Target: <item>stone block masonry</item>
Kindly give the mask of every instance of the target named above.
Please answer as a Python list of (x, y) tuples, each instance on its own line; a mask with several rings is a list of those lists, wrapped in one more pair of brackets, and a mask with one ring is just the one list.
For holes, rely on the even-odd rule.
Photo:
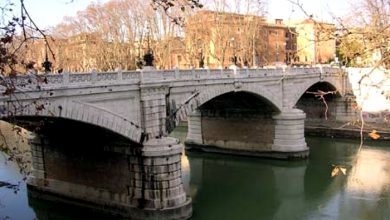
[(181, 154), (185, 147), (176, 139), (168, 137), (157, 139), (153, 139), (146, 142), (142, 148), (135, 150), (134, 157), (129, 157), (129, 164), (131, 172), (130, 204), (141, 209), (156, 210), (156, 216), (160, 210), (175, 210), (175, 216), (172, 216), (168, 219), (184, 219), (189, 218), (192, 214), (192, 209), (187, 205), (191, 204), (191, 199), (185, 193), (181, 177)]
[(34, 196), (55, 201), (61, 201), (86, 207), (93, 207), (103, 212), (107, 212), (127, 218), (147, 220), (162, 219), (188, 219), (192, 214), (191, 198), (186, 195), (182, 181), (181, 156), (184, 147), (176, 138), (168, 138), (152, 139), (144, 143), (143, 147), (132, 146), (121, 154), (118, 149), (128, 147), (120, 146), (114, 148), (97, 146), (82, 149), (68, 145), (69, 141), (64, 142), (58, 140), (51, 142), (47, 137), (40, 135), (33, 138), (29, 142), (33, 145), (33, 166), (35, 170), (28, 183), (30, 189), (35, 191)]

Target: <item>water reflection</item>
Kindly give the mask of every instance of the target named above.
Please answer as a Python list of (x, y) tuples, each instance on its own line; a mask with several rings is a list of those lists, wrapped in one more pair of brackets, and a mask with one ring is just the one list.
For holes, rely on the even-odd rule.
[(7, 161), (7, 157), (0, 152), (0, 181), (20, 186), (19, 187), (15, 194), (14, 189), (5, 187), (6, 186), (0, 187), (0, 219), (8, 219), (6, 218), (15, 219), (33, 219), (35, 215), (33, 209), (30, 208), (27, 201), (27, 191), (25, 183), (23, 180), (23, 176), (19, 173), (19, 170), (16, 164)]
[(356, 196), (362, 196), (368, 199), (373, 198), (378, 198), (389, 193), (390, 191), (390, 152), (379, 149), (378, 148), (368, 149), (363, 148), (356, 156), (356, 161), (352, 169), (348, 178), (347, 187), (348, 192)]
[[(194, 204), (194, 219), (386, 219), (390, 214), (389, 207), (390, 187), (390, 151), (388, 147), (377, 148), (365, 145), (358, 155), (358, 143), (354, 141), (320, 138), (308, 138), (312, 153), (308, 161), (280, 161), (200, 153), (189, 153), (189, 157), (191, 169), (191, 194)], [(346, 167), (348, 171), (346, 175), (330, 176), (335, 164)], [(377, 170), (368, 175), (371, 169)]]
[[(226, 220), (245, 219), (387, 219), (390, 214), (390, 150), (388, 143), (363, 146), (362, 150), (358, 152), (359, 142), (325, 138), (308, 138), (307, 142), (311, 149), (311, 154), (308, 160), (298, 161), (283, 161), (193, 152), (184, 152), (182, 156), (182, 176), (186, 192), (193, 198), (193, 220), (222, 219)], [(13, 192), (4, 193), (5, 188), (0, 188), (0, 200), (4, 205), (0, 210), (0, 218), (8, 215), (16, 219), (31, 219), (35, 217), (34, 210), (38, 219), (115, 219), (116, 217), (90, 211), (80, 211), (83, 215), (75, 214), (76, 208), (43, 201), (29, 197), (29, 204), (33, 209), (29, 208), (25, 191), (13, 197), (9, 197)], [(17, 169), (2, 166), (0, 170), (0, 180), (13, 179)], [(346, 175), (330, 176), (335, 164), (348, 168)], [(186, 135), (179, 132), (182, 138)]]
[[(337, 149), (331, 145), (326, 148), (337, 150), (338, 154), (334, 154), (333, 159), (328, 158), (323, 154), (321, 158), (325, 157), (325, 161), (329, 161), (328, 164), (336, 164), (341, 165), (347, 168), (347, 175), (330, 176), (331, 169), (328, 173), (328, 177), (323, 177), (319, 185), (308, 182), (313, 180), (314, 175), (321, 178), (321, 172), (317, 166), (316, 171), (311, 172), (312, 177), (306, 176), (307, 181), (307, 185), (310, 191), (306, 193), (308, 198), (311, 198), (305, 202), (314, 206), (307, 210), (307, 214), (305, 219), (388, 219), (390, 204), (389, 200), (390, 196), (390, 150), (386, 143), (375, 143), (376, 147), (368, 145), (365, 146), (358, 152), (358, 143), (346, 141), (336, 140)], [(316, 150), (311, 152), (317, 153), (322, 151)], [(313, 169), (311, 165), (307, 167)], [(313, 186), (317, 188), (313, 190)], [(323, 183), (328, 181), (328, 184)]]
[(186, 193), (188, 196), (190, 193), (190, 166), (188, 156), (187, 156), (184, 151), (181, 157), (182, 175), (183, 186)]
[[(23, 176), (19, 171), (19, 167), (11, 161), (8, 161), (8, 156), (0, 151), (0, 182), (7, 183), (18, 186), (15, 192), (15, 188), (8, 188), (2, 184), (0, 184), (0, 219), (33, 219), (35, 215), (33, 209), (29, 207), (27, 200), (27, 191)], [(23, 161), (31, 160), (30, 155), (24, 152), (29, 149), (27, 142), (27, 134), (25, 130), (22, 130), (19, 135), (13, 130), (13, 126), (3, 121), (0, 121), (0, 145), (7, 146), (11, 149), (16, 149), (15, 153), (19, 156), (23, 157)], [(7, 140), (4, 139), (6, 136)]]
[[(388, 147), (377, 147), (363, 146), (362, 150), (356, 153), (352, 159), (343, 162), (350, 162), (351, 166), (347, 172), (347, 176), (338, 176), (332, 179), (332, 183), (325, 192), (329, 195), (324, 195), (318, 198), (316, 203), (318, 207), (318, 211), (310, 211), (307, 219), (389, 219), (390, 214), (389, 210), (390, 206), (390, 151)], [(324, 199), (321, 202), (320, 198)]]
[(277, 196), (274, 192), (276, 186), (272, 166), (252, 158), (231, 157), (198, 153), (190, 153), (189, 158), (191, 166), (191, 185), (194, 210), (193, 219), (272, 219), (273, 215), (278, 207), (280, 203)]
[(342, 198), (340, 202), (340, 212), (342, 217), (355, 219), (363, 216), (367, 219), (389, 219), (390, 197), (390, 151), (385, 151), (381, 148), (363, 148), (356, 156), (356, 161), (348, 177), (346, 187), (346, 193), (342, 194)]
[[(95, 219), (104, 219), (108, 220), (108, 219), (112, 220), (121, 219), (120, 217), (114, 215), (110, 215), (96, 211), (97, 210), (83, 208), (72, 205), (67, 205), (63, 203), (55, 203), (51, 201), (50, 202), (46, 200), (39, 199), (29, 194), (28, 198), (28, 202), (30, 206), (34, 208), (35, 214), (35, 218), (41, 220), (72, 220)], [(25, 219), (35, 219), (34, 216), (30, 218), (22, 218)]]

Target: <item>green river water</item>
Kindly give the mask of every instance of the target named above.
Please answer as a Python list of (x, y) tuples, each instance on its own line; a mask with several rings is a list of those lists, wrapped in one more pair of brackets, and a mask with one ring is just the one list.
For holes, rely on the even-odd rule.
[[(366, 143), (359, 152), (359, 142), (350, 140), (308, 137), (307, 142), (310, 147), (310, 155), (307, 160), (293, 161), (276, 160), (215, 154), (199, 152), (186, 152), (182, 159), (183, 169), (183, 179), (187, 191), (193, 199), (193, 220), (220, 220), (291, 219), (390, 219), (390, 144), (376, 142)], [(0, 219), (109, 219), (113, 217), (83, 212), (85, 215), (75, 214), (74, 208), (49, 204), (42, 202), (28, 202), (25, 184), (15, 165), (8, 163), (4, 163), (6, 157), (0, 156), (0, 180), (17, 184), (20, 180), (20, 189), (16, 192), (6, 187), (0, 187)], [(183, 139), (186, 134), (186, 127), (178, 127), (172, 135)]]

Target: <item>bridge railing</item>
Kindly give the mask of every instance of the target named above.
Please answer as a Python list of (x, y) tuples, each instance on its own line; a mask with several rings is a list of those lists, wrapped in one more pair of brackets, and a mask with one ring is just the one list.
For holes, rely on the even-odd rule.
[(340, 73), (340, 69), (331, 67), (314, 67), (312, 68), (296, 68), (252, 69), (239, 68), (235, 69), (197, 69), (181, 70), (177, 69), (171, 70), (161, 70), (149, 69), (133, 71), (127, 71), (105, 72), (99, 73), (95, 72), (87, 73), (72, 73), (36, 75), (19, 75), (16, 77), (4, 77), (2, 80), (7, 83), (17, 85), (15, 86), (21, 90), (33, 90), (38, 87), (42, 89), (49, 89), (53, 88), (87, 86), (89, 85), (100, 84), (108, 85), (113, 84), (125, 84), (143, 82), (153, 82), (179, 80), (213, 79), (224, 78), (243, 78), (264, 77), (290, 75), (305, 74), (316, 74), (320, 73), (322, 75), (336, 74)]
[(27, 90), (44, 89), (48, 89), (62, 87), (74, 87), (97, 84), (116, 84), (125, 83), (140, 82), (140, 71), (128, 71), (124, 72), (118, 71), (120, 72), (107, 72), (99, 73), (95, 72), (87, 73), (73, 73), (51, 74), (34, 75), (34, 74), (19, 75), (11, 77), (3, 77), (1, 80), (2, 89), (0, 85), (0, 90), (4, 90), (6, 86), (13, 86), (22, 91)]

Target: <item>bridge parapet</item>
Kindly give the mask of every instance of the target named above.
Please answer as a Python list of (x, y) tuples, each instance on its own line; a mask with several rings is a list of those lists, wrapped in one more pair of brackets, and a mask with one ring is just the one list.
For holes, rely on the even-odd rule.
[(340, 72), (340, 68), (324, 67), (302, 68), (275, 68), (271, 69), (267, 68), (251, 69), (246, 68), (228, 69), (199, 69), (181, 70), (177, 69), (173, 70), (163, 70), (149, 69), (133, 71), (102, 72), (80, 73), (44, 74), (46, 75), (19, 75), (16, 77), (9, 77), (3, 78), (9, 83), (15, 85), (22, 91), (27, 90), (43, 89), (47, 89), (67, 87), (79, 87), (91, 85), (129, 84), (129, 83), (169, 81), (180, 80), (216, 79), (237, 78), (250, 78), (274, 76), (309, 74), (336, 74)]
[(199, 69), (181, 70), (177, 69), (173, 70), (145, 70), (141, 71), (142, 75), (142, 81), (145, 82), (168, 81), (177, 80), (189, 80), (208, 79), (212, 79), (241, 78), (254, 78), (259, 77), (278, 76), (282, 77), (285, 75), (315, 74), (323, 75), (330, 74), (337, 74), (340, 72), (340, 68), (324, 67), (301, 68), (268, 68), (250, 69), (246, 68), (228, 69)]
[(95, 84), (100, 85), (114, 84), (137, 83), (140, 81), (140, 71), (130, 71), (122, 72), (118, 72), (108, 72), (98, 73), (94, 72), (88, 73), (71, 73), (55, 74), (33, 75), (19, 75), (16, 77), (7, 77), (3, 79), (7, 82), (6, 83), (14, 85), (22, 91), (27, 90), (36, 90), (39, 85), (39, 89), (47, 89), (63, 87), (79, 87), (87, 85), (91, 85)]

